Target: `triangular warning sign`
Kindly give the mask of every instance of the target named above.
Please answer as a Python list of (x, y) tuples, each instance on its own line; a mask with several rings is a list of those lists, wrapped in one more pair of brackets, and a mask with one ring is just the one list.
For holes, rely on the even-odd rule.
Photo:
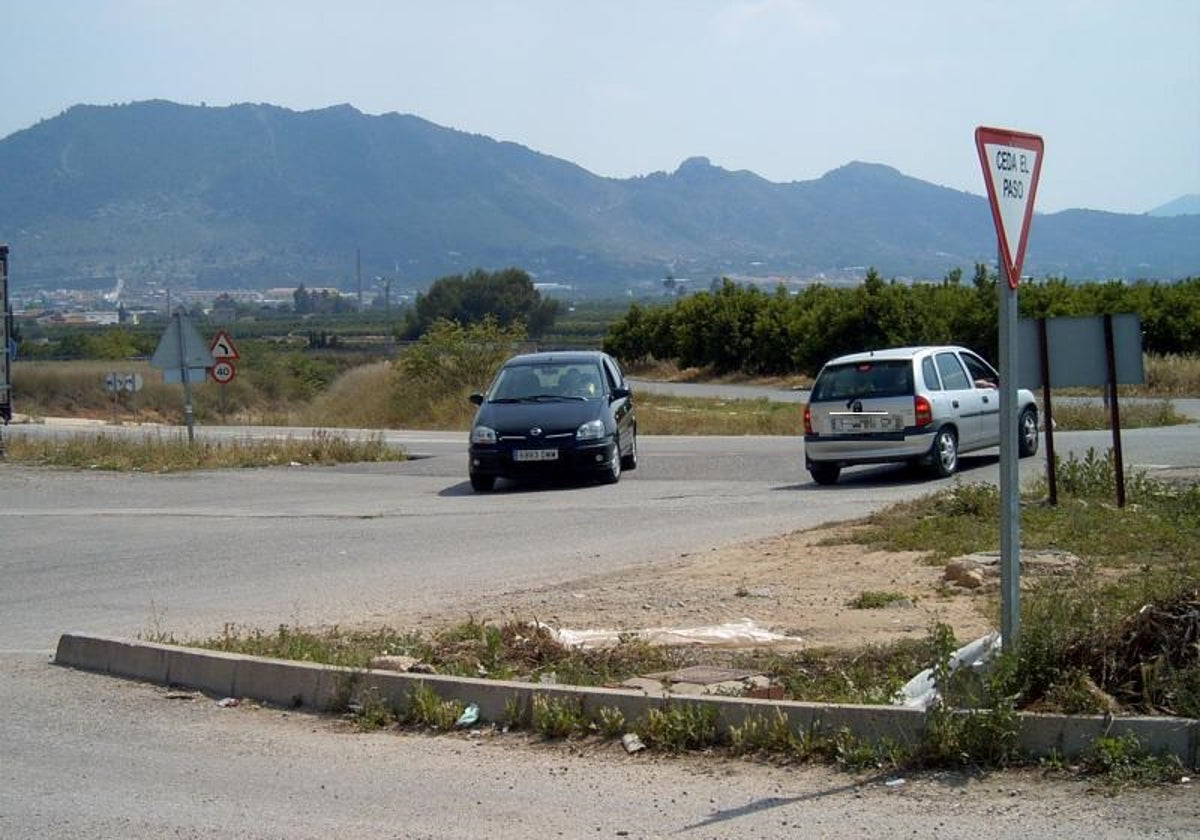
[(1019, 282), (1044, 150), (1043, 139), (1039, 136), (1022, 132), (981, 126), (975, 130), (975, 140), (987, 187), (988, 195), (1009, 286), (1015, 290)]
[(224, 330), (219, 330), (214, 337), (209, 348), (214, 358), (218, 359), (233, 360), (238, 360), (240, 357), (232, 341), (228, 335)]

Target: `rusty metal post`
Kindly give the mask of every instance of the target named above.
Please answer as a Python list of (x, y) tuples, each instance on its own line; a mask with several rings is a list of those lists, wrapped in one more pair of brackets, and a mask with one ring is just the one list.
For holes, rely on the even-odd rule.
[(1105, 348), (1107, 368), (1107, 384), (1106, 391), (1109, 397), (1110, 421), (1113, 443), (1117, 506), (1123, 508), (1126, 502), (1125, 484), (1117, 392), (1115, 351), (1112, 314), (1103, 315)]
[(1057, 486), (1056, 461), (1054, 447), (1054, 428), (1052, 411), (1047, 326), (1046, 318), (1037, 318), (1039, 360), (1043, 399), (1046, 448), (1048, 493), (1050, 506), (1057, 506)]

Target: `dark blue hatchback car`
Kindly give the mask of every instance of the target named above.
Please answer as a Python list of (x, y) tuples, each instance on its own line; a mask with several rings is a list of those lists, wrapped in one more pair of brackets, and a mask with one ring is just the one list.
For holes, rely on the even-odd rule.
[(637, 433), (632, 394), (617, 361), (601, 351), (528, 353), (510, 358), (500, 369), (486, 393), (470, 396), (478, 408), (471, 430), (469, 448), (469, 476), (474, 491), (492, 491), (497, 477), (512, 478), (565, 475), (591, 475), (606, 483), (617, 483), (623, 471), (637, 468)]

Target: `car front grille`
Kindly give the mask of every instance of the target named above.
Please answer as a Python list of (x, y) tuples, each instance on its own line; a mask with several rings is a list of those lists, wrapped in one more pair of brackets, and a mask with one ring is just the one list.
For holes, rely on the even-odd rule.
[(503, 442), (526, 442), (530, 441), (537, 442), (541, 441), (560, 440), (566, 438), (574, 438), (575, 431), (563, 431), (543, 434), (537, 437), (532, 437), (526, 434), (499, 434), (499, 440)]

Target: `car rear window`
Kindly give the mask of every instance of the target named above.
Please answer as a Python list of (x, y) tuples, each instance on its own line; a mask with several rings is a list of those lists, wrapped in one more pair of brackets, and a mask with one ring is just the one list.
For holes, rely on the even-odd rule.
[(828, 365), (823, 369), (814, 385), (811, 397), (812, 401), (844, 400), (867, 397), (907, 396), (913, 393), (912, 367), (910, 360), (871, 360), (862, 362)]

